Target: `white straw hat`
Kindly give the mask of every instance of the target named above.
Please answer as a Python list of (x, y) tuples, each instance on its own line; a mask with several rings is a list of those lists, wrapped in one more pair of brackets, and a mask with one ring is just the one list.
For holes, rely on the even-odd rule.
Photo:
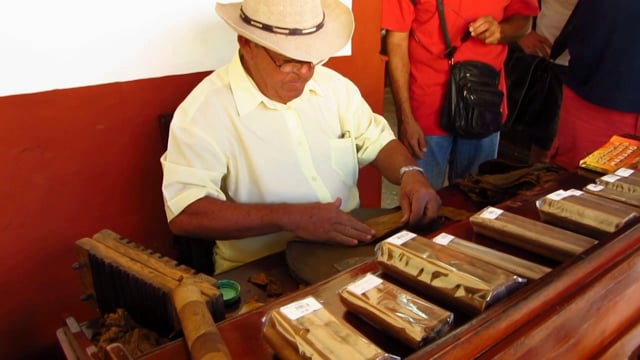
[(354, 25), (353, 15), (349, 8), (339, 0), (245, 0), (237, 3), (216, 3), (216, 11), (219, 16), (240, 35), (271, 50), (294, 59), (316, 63), (332, 56), (346, 45), (352, 36)]

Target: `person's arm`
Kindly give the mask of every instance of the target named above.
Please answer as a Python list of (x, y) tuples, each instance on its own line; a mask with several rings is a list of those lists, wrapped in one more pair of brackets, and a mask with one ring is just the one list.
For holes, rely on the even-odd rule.
[(425, 224), (436, 218), (441, 204), (441, 200), (426, 178), (421, 171), (414, 170), (406, 172), (401, 177), (400, 169), (405, 166), (417, 166), (415, 161), (399, 141), (394, 139), (387, 143), (381, 150), (372, 163), (388, 181), (396, 185), (400, 185), (399, 198), (399, 203), (403, 211), (404, 215), (403, 221), (407, 221), (410, 225)]
[(515, 41), (525, 35), (531, 28), (532, 16), (513, 15), (504, 19), (499, 23), (491, 16), (482, 17), (474, 21), (468, 26), (472, 36), (488, 44), (506, 44)]
[(177, 215), (169, 223), (169, 227), (174, 234), (208, 239), (238, 239), (283, 231), (289, 231), (306, 240), (347, 245), (357, 245), (358, 243), (371, 241), (374, 234), (373, 230), (340, 209), (341, 198), (331, 203), (269, 204), (240, 204), (208, 197), (204, 197), (193, 202)]
[(410, 88), (409, 84), (410, 74), (410, 65), (408, 48), (409, 36), (409, 32), (403, 32), (387, 31), (385, 37), (388, 55), (388, 66), (391, 88), (394, 100), (398, 125), (398, 138), (407, 148), (412, 155), (417, 158), (423, 158), (423, 153), (426, 149), (426, 145), (423, 132), (413, 115), (410, 100)]

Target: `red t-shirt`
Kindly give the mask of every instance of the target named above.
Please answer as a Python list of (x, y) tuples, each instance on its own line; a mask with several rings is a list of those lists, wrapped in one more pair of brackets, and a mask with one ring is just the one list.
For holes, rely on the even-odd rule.
[[(445, 87), (449, 74), (449, 64), (444, 55), (446, 47), (436, 5), (436, 0), (418, 0), (415, 6), (408, 0), (383, 0), (382, 17), (382, 27), (391, 31), (402, 32), (411, 32), (409, 42), (410, 72), (410, 93), (412, 110), (415, 118), (421, 126), (426, 135), (443, 135), (447, 133), (438, 126), (445, 91)], [(467, 30), (470, 23), (483, 16), (492, 16), (499, 22), (512, 15), (536, 16), (539, 11), (537, 0), (443, 0), (446, 21), (452, 45), (459, 47), (454, 57), (454, 61), (471, 60), (479, 60), (492, 65), (502, 72), (500, 87), (506, 95), (506, 84), (504, 78), (503, 64), (507, 53), (507, 45), (488, 45), (472, 37), (462, 44), (460, 39)], [(503, 101), (503, 114), (506, 119), (506, 101)]]

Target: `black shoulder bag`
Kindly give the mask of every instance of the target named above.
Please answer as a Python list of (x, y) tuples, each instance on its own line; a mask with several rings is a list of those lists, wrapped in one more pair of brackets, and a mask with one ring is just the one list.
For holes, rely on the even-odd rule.
[[(483, 138), (501, 130), (503, 116), (501, 108), (504, 96), (503, 92), (499, 89), (500, 71), (488, 64), (480, 61), (465, 61), (455, 62), (453, 58), (457, 48), (452, 46), (447, 28), (442, 1), (438, 0), (437, 5), (446, 47), (445, 55), (449, 60), (450, 66), (450, 75), (447, 86), (440, 121), (440, 127), (451, 134), (461, 137), (475, 139)], [(466, 41), (471, 34), (467, 33), (462, 41)]]
[(567, 48), (567, 38), (573, 26), (575, 9), (581, 1), (578, 1), (559, 34), (551, 46), (549, 59), (536, 55), (525, 53), (516, 42), (509, 45), (509, 50), (505, 65), (505, 72), (507, 87), (507, 94), (508, 116), (503, 130), (505, 135), (503, 139), (513, 141), (519, 144), (529, 140), (536, 145), (547, 150), (550, 149), (555, 138), (562, 98), (562, 88), (567, 70), (566, 66), (553, 63)]

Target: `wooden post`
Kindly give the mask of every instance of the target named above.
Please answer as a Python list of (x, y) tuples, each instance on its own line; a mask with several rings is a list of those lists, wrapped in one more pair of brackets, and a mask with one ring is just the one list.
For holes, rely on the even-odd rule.
[(192, 283), (190, 279), (185, 279), (178, 284), (172, 292), (172, 297), (181, 325), (183, 333), (193, 360), (221, 360), (231, 359), (229, 352), (219, 332), (207, 307), (199, 288)]

